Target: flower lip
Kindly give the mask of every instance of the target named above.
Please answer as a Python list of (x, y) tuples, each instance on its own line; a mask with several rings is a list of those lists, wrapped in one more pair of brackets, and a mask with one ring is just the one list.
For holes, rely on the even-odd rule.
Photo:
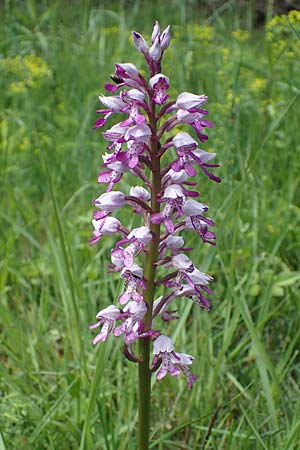
[(160, 73), (159, 73), (151, 77), (151, 78), (149, 82), (152, 88), (154, 89), (157, 87), (163, 88), (164, 89), (168, 89), (170, 85), (169, 78), (164, 75)]

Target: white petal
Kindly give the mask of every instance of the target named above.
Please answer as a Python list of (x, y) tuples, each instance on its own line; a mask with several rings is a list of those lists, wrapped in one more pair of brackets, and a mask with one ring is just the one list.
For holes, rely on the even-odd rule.
[(188, 198), (182, 207), (182, 210), (185, 215), (190, 216), (200, 215), (208, 209), (206, 205), (196, 201), (197, 200), (189, 199)]
[(196, 150), (192, 150), (193, 154), (198, 158), (200, 159), (202, 163), (204, 163), (214, 158), (217, 155), (214, 153), (209, 153), (204, 151), (200, 149), (194, 149)]
[(111, 191), (113, 192), (108, 192), (101, 195), (94, 201), (95, 205), (99, 208), (106, 211), (113, 211), (119, 208), (125, 204), (125, 196), (122, 192), (118, 191)]
[(180, 185), (175, 184), (167, 187), (164, 191), (163, 197), (166, 198), (170, 198), (174, 199), (180, 197), (185, 198), (185, 196), (182, 189)]
[(127, 237), (129, 239), (133, 238), (134, 237), (144, 244), (145, 244), (149, 243), (152, 239), (152, 235), (150, 230), (149, 227), (145, 226), (141, 226), (131, 231)]
[(175, 269), (181, 270), (185, 270), (192, 266), (193, 265), (192, 261), (185, 255), (184, 254), (180, 254), (175, 256), (172, 258), (172, 263)]
[(138, 124), (128, 129), (125, 134), (125, 139), (128, 140), (133, 138), (133, 139), (144, 142), (147, 142), (149, 138), (151, 135), (151, 130), (150, 128), (147, 124), (143, 123), (142, 124)]
[(151, 196), (149, 192), (143, 187), (139, 186), (135, 186), (130, 189), (130, 195), (138, 198), (146, 202), (149, 200), (150, 200)]
[(176, 351), (175, 355), (171, 355), (171, 359), (172, 363), (176, 364), (189, 365), (193, 363), (194, 357), (190, 355), (182, 353), (177, 353)]
[(165, 352), (169, 353), (173, 351), (174, 350), (174, 346), (171, 338), (170, 338), (166, 336), (162, 335), (158, 337), (154, 342), (153, 354), (165, 353)]
[(187, 146), (195, 144), (197, 145), (197, 142), (186, 132), (180, 132), (173, 138), (173, 142), (177, 149), (183, 146)]
[(117, 74), (118, 74), (118, 68), (119, 68), (126, 73), (127, 76), (132, 79), (135, 80), (139, 78), (139, 72), (135, 65), (131, 63), (122, 63), (124, 64), (119, 63), (115, 65)]
[(208, 96), (204, 95), (196, 95), (191, 93), (185, 92), (183, 92), (178, 96), (176, 101), (176, 105), (178, 109), (189, 109), (197, 107), (202, 104), (206, 102)]
[(101, 96), (100, 94), (99, 99), (101, 102), (102, 103), (110, 109), (114, 111), (119, 111), (123, 108), (126, 107), (126, 103), (125, 103), (118, 97), (111, 97)]
[(144, 94), (140, 91), (137, 89), (130, 89), (127, 93), (129, 98), (133, 100), (135, 100), (141, 102), (144, 100)]
[(184, 246), (184, 242), (183, 238), (179, 236), (174, 236), (170, 235), (161, 242), (166, 244), (168, 248), (173, 249), (178, 249)]
[(125, 267), (121, 272), (121, 277), (124, 278), (124, 276), (123, 276), (125, 272), (130, 272), (135, 276), (139, 278), (142, 278), (143, 276), (143, 268), (139, 267), (138, 265), (134, 263), (131, 267)]
[(206, 285), (213, 279), (210, 275), (203, 273), (197, 269), (194, 269), (194, 271), (188, 275), (195, 285), (196, 284)]
[(98, 312), (97, 316), (95, 317), (99, 319), (103, 318), (107, 319), (114, 320), (120, 315), (120, 310), (114, 305), (110, 305), (104, 309)]
[(188, 175), (186, 174), (185, 170), (182, 170), (178, 172), (176, 172), (172, 169), (170, 169), (164, 176), (162, 180), (163, 183), (170, 178), (174, 183), (179, 183), (179, 184), (187, 180), (188, 179)]
[(144, 302), (140, 303), (138, 303), (134, 301), (130, 301), (124, 308), (123, 312), (129, 312), (137, 318), (142, 319), (146, 313), (147, 311), (147, 307), (145, 303)]

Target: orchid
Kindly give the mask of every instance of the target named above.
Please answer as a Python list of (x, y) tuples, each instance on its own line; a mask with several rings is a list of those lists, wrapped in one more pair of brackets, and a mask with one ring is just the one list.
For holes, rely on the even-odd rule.
[[(125, 357), (139, 364), (139, 417), (138, 450), (149, 449), (149, 418), (151, 377), (154, 372), (159, 381), (168, 375), (173, 377), (184, 376), (190, 390), (197, 378), (189, 370), (194, 360), (193, 356), (175, 351), (172, 339), (161, 332), (160, 327), (165, 322), (179, 319), (178, 309), (169, 309), (176, 301), (183, 302), (189, 299), (202, 308), (210, 310), (210, 300), (205, 296), (213, 294), (209, 287), (212, 277), (198, 269), (187, 255), (193, 249), (185, 247), (184, 239), (181, 235), (184, 231), (192, 232), (205, 243), (215, 245), (215, 234), (208, 228), (214, 226), (215, 222), (207, 216), (208, 206), (203, 202), (198, 189), (191, 190), (198, 184), (199, 172), (203, 172), (208, 178), (216, 182), (221, 180), (211, 171), (220, 164), (210, 162), (216, 155), (199, 148), (198, 140), (203, 143), (209, 138), (203, 131), (214, 126), (207, 118), (208, 112), (204, 107), (208, 96), (184, 91), (173, 100), (169, 98), (170, 79), (162, 72), (162, 60), (171, 38), (169, 25), (161, 32), (159, 24), (156, 20), (149, 45), (140, 33), (134, 31), (132, 35), (134, 45), (143, 56), (147, 67), (147, 77), (132, 63), (117, 63), (112, 78), (113, 83), (106, 83), (105, 88), (111, 95), (100, 95), (99, 99), (104, 108), (97, 111), (100, 116), (94, 124), (94, 129), (101, 129), (112, 116), (122, 114), (120, 121), (101, 133), (108, 144), (103, 159), (102, 169), (98, 175), (98, 183), (107, 185), (106, 191), (93, 200), (96, 209), (92, 223), (95, 231), (89, 241), (93, 246), (105, 235), (118, 235), (111, 253), (110, 272), (118, 272), (125, 286), (118, 298), (118, 306), (111, 305), (97, 313), (98, 322), (89, 328), (101, 330), (92, 343), (104, 342), (110, 334), (123, 340)], [(117, 218), (119, 209), (126, 209), (126, 215), (136, 214), (141, 220), (140, 225), (131, 229)], [(128, 174), (137, 178), (134, 186), (120, 190), (115, 187)], [(153, 342), (153, 359), (150, 364), (150, 346)], [(191, 131), (178, 131), (182, 124)], [(156, 299), (156, 290), (165, 292)]]

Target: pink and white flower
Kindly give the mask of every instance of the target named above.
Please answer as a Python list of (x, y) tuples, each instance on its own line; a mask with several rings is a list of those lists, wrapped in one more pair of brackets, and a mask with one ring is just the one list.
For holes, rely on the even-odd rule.
[(154, 102), (160, 105), (162, 105), (169, 97), (169, 96), (166, 92), (170, 85), (169, 80), (165, 75), (161, 74), (155, 74), (150, 80), (150, 85), (153, 90), (154, 95), (153, 98)]
[(97, 313), (96, 318), (99, 319), (97, 323), (90, 325), (89, 329), (94, 329), (98, 328), (102, 326), (100, 331), (98, 335), (94, 338), (93, 343), (95, 346), (99, 341), (104, 342), (112, 331), (117, 320), (122, 317), (121, 311), (113, 305), (111, 305)]
[(125, 334), (124, 341), (126, 345), (130, 345), (137, 339), (142, 331), (143, 325), (143, 319), (147, 311), (147, 307), (144, 302), (138, 303), (134, 301), (131, 301), (124, 307), (123, 311), (125, 320), (119, 325), (115, 327), (113, 332), (114, 336), (119, 336)]
[(165, 377), (168, 372), (171, 376), (175, 377), (179, 376), (182, 371), (185, 374), (188, 382), (188, 387), (191, 389), (196, 378), (189, 370), (188, 366), (192, 364), (194, 358), (190, 355), (182, 353), (176, 353), (174, 350), (174, 346), (172, 341), (168, 336), (160, 335), (154, 342), (154, 347), (153, 351), (154, 357), (150, 367), (155, 367), (161, 357), (161, 364), (159, 370), (157, 371), (156, 378), (160, 380)]
[(104, 235), (112, 235), (118, 232), (122, 231), (122, 226), (119, 220), (115, 218), (107, 216), (99, 220), (92, 219), (92, 223), (94, 227), (93, 236), (93, 237), (89, 239), (89, 244), (92, 245), (96, 244), (102, 237)]

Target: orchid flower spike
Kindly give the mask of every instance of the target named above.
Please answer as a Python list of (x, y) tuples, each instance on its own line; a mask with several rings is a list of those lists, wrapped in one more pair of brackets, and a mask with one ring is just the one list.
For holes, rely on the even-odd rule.
[[(103, 108), (96, 111), (99, 115), (93, 129), (102, 129), (110, 118), (118, 118), (112, 126), (101, 133), (107, 144), (98, 178), (98, 184), (107, 186), (94, 201), (93, 233), (89, 243), (95, 246), (105, 235), (113, 245), (110, 252), (111, 263), (108, 271), (120, 277), (122, 288), (115, 305), (106, 306), (96, 314), (97, 322), (89, 327), (98, 331), (93, 344), (116, 338), (123, 340), (125, 354), (129, 360), (144, 365), (149, 361), (149, 340), (153, 350), (153, 360), (143, 373), (150, 377), (155, 371), (157, 380), (161, 380), (167, 376), (176, 377), (184, 375), (188, 388), (192, 387), (197, 378), (189, 371), (195, 357), (175, 351), (173, 340), (161, 330), (165, 322), (173, 323), (179, 316), (177, 304), (191, 301), (205, 314), (211, 307), (210, 298), (212, 277), (198, 269), (199, 258), (192, 248), (185, 247), (184, 235), (194, 234), (201, 244), (216, 245), (216, 234), (210, 229), (215, 226), (214, 220), (207, 216), (208, 207), (197, 186), (203, 173), (210, 180), (220, 182), (214, 171), (219, 165), (210, 161), (217, 155), (198, 147), (208, 139), (206, 132), (213, 126), (213, 122), (207, 120), (208, 112), (204, 107), (209, 97), (203, 93), (183, 92), (171, 99), (171, 81), (162, 69), (163, 56), (170, 44), (171, 37), (169, 25), (162, 32), (159, 22), (155, 21), (149, 43), (137, 30), (132, 33), (134, 46), (145, 60), (147, 68), (146, 74), (137, 66), (129, 62), (116, 63), (111, 83), (104, 85), (109, 95), (98, 95)], [(119, 214), (122, 209), (122, 222)]]

